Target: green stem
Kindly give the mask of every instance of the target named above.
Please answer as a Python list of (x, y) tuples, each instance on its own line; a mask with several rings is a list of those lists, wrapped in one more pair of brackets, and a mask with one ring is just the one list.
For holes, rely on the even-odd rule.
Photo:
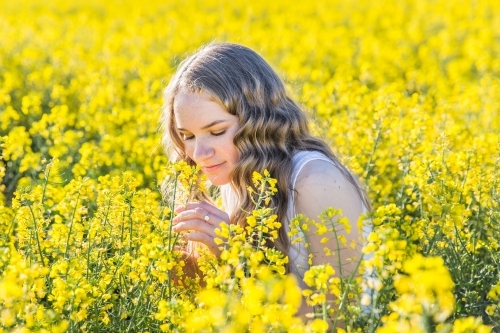
[(66, 247), (64, 257), (66, 260), (68, 252), (69, 248), (69, 242), (72, 230), (73, 223), (76, 212), (77, 209), (80, 196), (80, 191), (78, 191), (78, 194), (75, 206), (73, 210), (71, 219), (70, 224), (70, 226), (68, 234), (66, 243)]
[[(342, 292), (342, 296), (338, 312), (339, 313), (342, 311), (346, 303), (346, 297), (348, 296), (349, 292), (349, 286), (350, 284), (354, 279), (355, 274), (357, 273), (360, 265), (363, 259), (363, 255), (362, 255), (351, 275), (348, 279), (349, 283), (347, 283), (347, 288)], [(337, 324), (339, 318), (338, 314), (333, 323), (333, 327), (335, 328)]]
[(178, 174), (176, 174), (174, 181), (175, 183), (173, 195), (171, 202), (170, 209), (171, 212), (169, 229), (168, 234), (168, 251), (171, 252), (173, 247), (176, 244), (172, 242), (172, 230), (173, 226), (172, 221), (175, 208), (175, 203), (177, 191), (177, 186)]
[[(137, 303), (134, 307), (134, 308), (127, 330), (127, 332), (131, 332), (132, 326), (134, 322), (137, 312), (140, 307), (140, 302), (146, 286), (149, 281), (149, 279), (145, 282), (144, 282), (141, 289), (139, 295), (137, 299)], [(148, 265), (147, 273), (145, 274), (149, 275), (151, 269), (151, 265), (149, 267)]]
[[(129, 229), (129, 251), (130, 255), (132, 251), (132, 246), (133, 230), (133, 226), (132, 211), (133, 207), (132, 206), (132, 198), (130, 198), (129, 205), (129, 210), (128, 217), (130, 222)], [(132, 196), (133, 198), (133, 193)]]
[(372, 305), (373, 307), (370, 312), (370, 316), (369, 321), (370, 324), (368, 332), (371, 333), (375, 332), (375, 311), (378, 301), (378, 292), (376, 289), (375, 291), (373, 299), (372, 297), (373, 303)]
[[(178, 236), (178, 234), (176, 234), (176, 238), (172, 241), (172, 234), (173, 222), (172, 224), (175, 208), (175, 203), (177, 191), (177, 189), (178, 173), (176, 173), (174, 181), (175, 184), (172, 199), (170, 203), (170, 220), (168, 233), (167, 237), (168, 241), (168, 245), (167, 248), (169, 253), (171, 253), (172, 252), (177, 240)], [(172, 277), (171, 270), (168, 270), (168, 283), (167, 281), (169, 300), (173, 299), (172, 298)]]
[(33, 220), (35, 229), (35, 236), (39, 252), (41, 261), (43, 266), (45, 267), (45, 265), (42, 251), (41, 246), (38, 235), (36, 219), (31, 205), (27, 206), (29, 207)]
[[(264, 187), (266, 179), (264, 179), (262, 185), (261, 190), (259, 194), (259, 197), (257, 201), (255, 209), (257, 210), (260, 209), (262, 202), (264, 199), (264, 194), (263, 196), (264, 188)], [(257, 251), (260, 250), (262, 238), (263, 238), (263, 231), (262, 220), (260, 217), (260, 220), (258, 224), (260, 227), (259, 234), (259, 238), (257, 246)]]
[(10, 238), (9, 239), (11, 238), (9, 237), (13, 231), (17, 229), (16, 217), (18, 213), (18, 210), (16, 210), (11, 222), (7, 230), (7, 231), (6, 235)]
[(343, 272), (341, 260), (341, 249), (338, 237), (337, 231), (334, 224), (333, 219), (330, 219), (330, 224), (332, 228), (332, 231), (335, 237), (336, 246), (337, 250), (337, 260), (338, 264), (339, 274), (341, 278), (340, 280), (341, 282), (341, 286), (343, 289), (343, 282), (342, 278), (343, 276)]
[(45, 175), (44, 180), (45, 180), (43, 188), (42, 196), (40, 201), (43, 207), (44, 197), (45, 199), (46, 190), (50, 174), (51, 167), (49, 170), (45, 169)]
[(379, 143), (381, 135), (382, 129), (381, 120), (379, 123), (377, 135), (375, 140), (373, 148), (370, 154), (369, 161), (368, 161), (366, 170), (364, 178), (365, 179), (368, 181), (368, 177), (371, 170), (372, 163), (374, 154)]
[(86, 279), (88, 282), (89, 278), (89, 274), (90, 264), (89, 265), (90, 259), (91, 239), (91, 226), (89, 221), (88, 238), (88, 242), (87, 257), (86, 259), (87, 261)]
[(326, 299), (323, 303), (322, 301), (322, 318), (326, 323), (327, 319), (327, 310)]

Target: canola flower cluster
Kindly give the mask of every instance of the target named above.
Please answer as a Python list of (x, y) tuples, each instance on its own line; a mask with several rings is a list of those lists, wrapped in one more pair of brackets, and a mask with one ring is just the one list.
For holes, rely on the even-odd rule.
[[(34, 0), (20, 3), (0, 0), (0, 178), (0, 332), (124, 331), (151, 332), (169, 331), (368, 332), (486, 332), (500, 330), (499, 206), (500, 118), (500, 3), (494, 0), (460, 1), (451, 0), (318, 1), (311, 3), (216, 1), (86, 1)], [(183, 278), (185, 259), (183, 239), (171, 233), (172, 204), (188, 200), (190, 193), (203, 184), (196, 171), (181, 164), (164, 169), (170, 163), (160, 148), (158, 118), (162, 102), (161, 92), (177, 64), (187, 53), (212, 40), (242, 43), (258, 51), (278, 69), (292, 94), (307, 108), (314, 132), (325, 139), (364, 184), (374, 209), (368, 219), (374, 228), (366, 238), (359, 276), (341, 275), (341, 265), (312, 267), (304, 276), (304, 291), (286, 272), (287, 258), (268, 246), (281, 224), (265, 206), (274, 186), (269, 174), (257, 174), (254, 180), (265, 187), (256, 196), (256, 209), (248, 217), (247, 226), (222, 225), (220, 233), (223, 255), (219, 261), (202, 252), (199, 262), (205, 281)], [(356, 221), (344, 221), (339, 211), (331, 210), (313, 222), (300, 217), (291, 224), (291, 238), (315, 232), (332, 238), (334, 231), (356, 226)], [(307, 325), (294, 317), (302, 296), (312, 308)], [(165, 179), (164, 186), (174, 188), (162, 199), (156, 187)], [(338, 249), (324, 250), (334, 257)]]
[[(236, 332), (248, 331), (257, 332), (324, 332), (328, 325), (324, 318), (316, 318), (306, 325), (296, 315), (302, 299), (302, 293), (294, 276), (285, 274), (288, 257), (269, 245), (277, 236), (277, 231), (281, 225), (265, 204), (276, 191), (275, 182), (265, 170), (263, 175), (255, 172), (254, 179), (258, 192), (254, 191), (255, 209), (249, 217), (247, 227), (223, 223), (217, 231), (217, 241), (222, 252), (219, 259), (201, 248), (198, 263), (204, 278), (186, 276), (184, 269), (188, 248), (172, 230), (172, 213), (175, 206), (187, 201), (192, 193), (204, 185), (202, 177), (198, 177), (199, 168), (183, 163), (172, 165), (167, 174), (184, 194), (177, 197), (176, 190), (167, 205), (160, 205), (159, 194), (148, 189), (137, 190), (138, 182), (126, 172), (120, 177), (103, 176), (96, 181), (88, 178), (75, 180), (63, 187), (52, 185), (50, 174), (60, 166), (55, 160), (45, 167), (45, 182), (23, 193), (17, 192), (12, 204), (9, 223), (2, 224), (2, 276), (0, 280), (1, 332), (69, 332), (124, 331), (191, 332), (215, 331)], [(319, 281), (307, 283), (313, 289), (318, 286)]]

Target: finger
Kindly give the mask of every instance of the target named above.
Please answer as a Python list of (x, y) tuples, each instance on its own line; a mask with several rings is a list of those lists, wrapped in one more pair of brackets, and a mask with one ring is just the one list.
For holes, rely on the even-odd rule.
[(189, 210), (198, 207), (213, 206), (205, 201), (197, 201), (195, 202), (188, 202), (184, 204), (180, 205), (176, 205), (174, 209), (174, 212), (179, 213), (183, 211)]
[(228, 220), (227, 215), (227, 214), (221, 211), (218, 211), (219, 214), (214, 214), (204, 208), (196, 208), (192, 211), (194, 211), (195, 216), (199, 219), (203, 220), (206, 224), (209, 224), (215, 227), (219, 227), (222, 222), (226, 222)]
[(194, 210), (187, 210), (181, 212), (176, 216), (174, 217), (172, 221), (174, 225), (178, 223), (187, 220), (196, 219), (200, 218), (198, 217)]
[(174, 208), (174, 212), (177, 213), (183, 212), (184, 211), (189, 209), (187, 207), (188, 203), (181, 205), (176, 205)]
[(180, 222), (184, 221), (198, 219), (207, 222), (211, 219), (207, 211), (201, 208), (198, 207), (196, 208), (184, 211), (178, 214), (172, 221), (174, 225)]
[(229, 219), (226, 213), (219, 210), (215, 211), (219, 214), (214, 214), (205, 209), (195, 205), (192, 209), (186, 210), (179, 213), (172, 221), (174, 225), (175, 225), (183, 221), (188, 220), (198, 219), (213, 226), (218, 227), (220, 226), (221, 222), (227, 222)]
[(207, 246), (208, 249), (214, 254), (218, 256), (221, 252), (219, 249), (219, 247), (214, 241), (213, 237), (210, 237), (206, 234), (198, 232), (193, 232), (185, 236), (190, 241), (194, 241), (202, 243)]
[(201, 232), (213, 238), (216, 237), (215, 230), (214, 232), (215, 228), (211, 225), (206, 223), (205, 222), (198, 219), (193, 219), (195, 220), (189, 220), (180, 222), (171, 229), (175, 232), (184, 232), (188, 231)]
[(192, 209), (199, 208), (205, 209), (208, 213), (212, 214), (215, 216), (226, 215), (227, 217), (227, 213), (224, 212), (218, 208), (205, 201), (200, 201), (198, 202), (190, 202), (185, 205), (186, 206), (179, 207), (180, 212), (181, 211), (188, 210)]

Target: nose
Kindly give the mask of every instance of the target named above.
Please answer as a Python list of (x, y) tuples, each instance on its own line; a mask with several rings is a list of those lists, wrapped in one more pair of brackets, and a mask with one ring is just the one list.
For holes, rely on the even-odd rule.
[(193, 155), (193, 160), (198, 164), (202, 161), (213, 156), (214, 152), (214, 150), (209, 141), (209, 140), (204, 139), (206, 140), (201, 139), (203, 140), (196, 140)]

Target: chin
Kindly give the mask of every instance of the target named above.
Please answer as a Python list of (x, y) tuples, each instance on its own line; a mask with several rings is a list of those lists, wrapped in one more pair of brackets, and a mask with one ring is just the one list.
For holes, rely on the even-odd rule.
[(209, 176), (209, 179), (212, 185), (219, 186), (225, 185), (230, 183), (230, 181), (228, 177), (216, 177), (210, 178)]

